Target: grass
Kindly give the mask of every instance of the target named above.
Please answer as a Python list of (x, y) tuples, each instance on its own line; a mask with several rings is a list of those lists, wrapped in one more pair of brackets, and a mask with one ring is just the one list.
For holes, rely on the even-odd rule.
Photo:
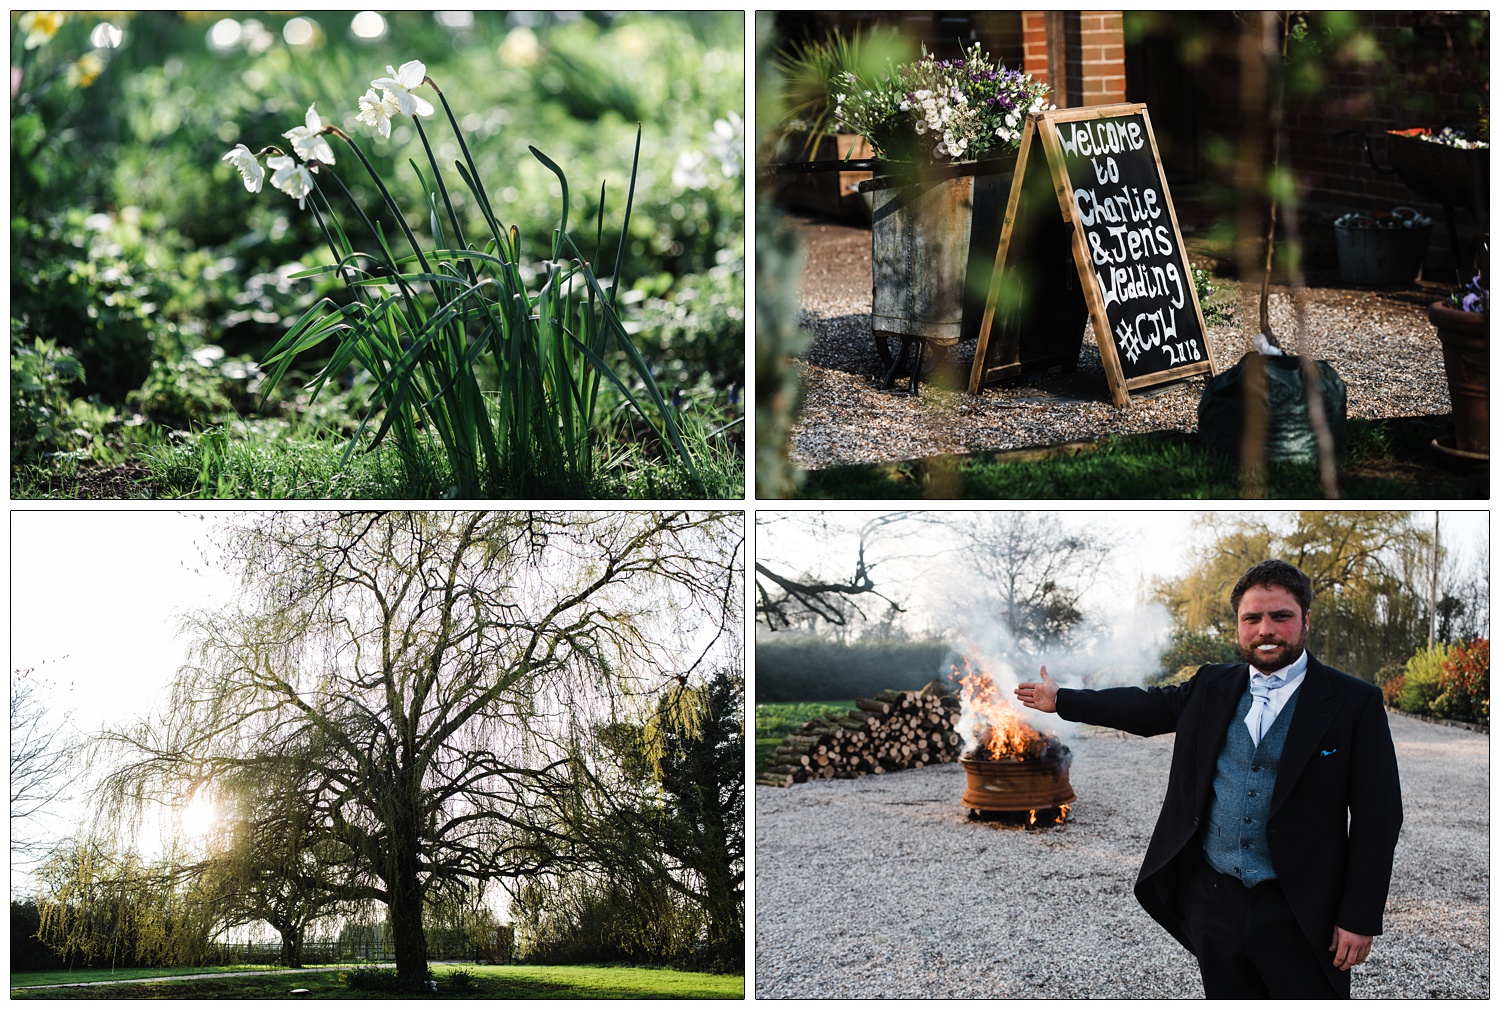
[[(11, 491), (13, 499), (438, 499), (455, 495), (458, 485), (437, 448), (415, 458), (405, 458), (391, 442), (371, 452), (346, 456), (347, 439), (332, 432), (324, 437), (297, 434), (278, 420), (220, 425), (131, 448), (122, 461), (108, 466), (71, 460), (15, 468)], [(743, 497), (744, 471), (739, 424), (710, 428), (707, 417), (687, 409), (677, 414), (684, 442), (694, 458), (704, 491), (700, 492), (691, 472), (676, 458), (663, 455), (623, 426), (601, 439), (601, 464), (587, 480), (545, 486), (539, 493), (556, 498), (698, 498), (733, 499)], [(502, 497), (518, 488), (495, 488), (493, 496)]]
[[(473, 999), (744, 999), (744, 975), (720, 975), (655, 968), (615, 966), (434, 965), (433, 974), (438, 984), (437, 997)], [(293, 988), (310, 990), (300, 998), (341, 999), (432, 999), (432, 993), (383, 993), (366, 989), (354, 990), (347, 987), (342, 969), (330, 969), (294, 974), (267, 974), (209, 979), (163, 980), (65, 989), (11, 990), (12, 999), (254, 999), (287, 998)], [(453, 972), (462, 970), (472, 976), (472, 984), (461, 990), (446, 981)], [(185, 968), (157, 970), (154, 974), (232, 971), (235, 967), (210, 969)], [(33, 984), (32, 977), (65, 973), (26, 973), (12, 977), (12, 985)], [(74, 972), (68, 980), (79, 981), (82, 973)]]
[[(897, 463), (844, 466), (809, 472), (798, 498), (861, 498), (1230, 499), (1244, 498), (1238, 465), (1200, 447), (1194, 436), (1179, 432), (1160, 432), (1036, 450), (940, 456)], [(1344, 499), (1488, 499), (1488, 468), (1464, 471), (1446, 468), (1429, 447), (1432, 439), (1451, 432), (1451, 416), (1376, 420), (1350, 419), (1348, 452), (1339, 467), (1338, 488)], [(1277, 464), (1268, 467), (1265, 498), (1321, 498), (1315, 465)]]
[(755, 766), (757, 770), (765, 768), (772, 753), (785, 736), (797, 730), (807, 721), (828, 713), (845, 713), (856, 704), (851, 700), (844, 701), (756, 704), (755, 709)]
[(266, 964), (235, 964), (210, 966), (189, 966), (162, 968), (90, 968), (24, 972), (12, 972), (11, 977), (11, 986), (34, 986), (103, 981), (154, 978), (163, 976), (246, 971), (271, 971), (279, 969), (280, 965)]

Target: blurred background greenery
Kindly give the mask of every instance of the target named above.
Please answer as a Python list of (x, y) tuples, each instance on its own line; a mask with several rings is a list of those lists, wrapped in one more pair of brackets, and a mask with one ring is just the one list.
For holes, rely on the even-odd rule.
[[(744, 340), (744, 16), (741, 12), (662, 14), (353, 11), (309, 14), (206, 12), (25, 13), (11, 18), (12, 463), (49, 464), (59, 459), (112, 461), (128, 443), (259, 411), (259, 358), (315, 299), (336, 289), (290, 275), (330, 258), (310, 214), (270, 187), (251, 195), (222, 155), (239, 142), (257, 151), (301, 123), (308, 106), (357, 138), (420, 233), (426, 232), (420, 183), (406, 160), (427, 166), (409, 120), (399, 122), (386, 142), (355, 121), (359, 96), (390, 66), (421, 59), (454, 109), (502, 223), (520, 229), (524, 262), (544, 260), (560, 206), (559, 183), (526, 149), (533, 144), (567, 171), (574, 204), (569, 220), (579, 249), (613, 251), (619, 236), (637, 123), (643, 124), (642, 157), (625, 257), (627, 324), (665, 389), (731, 416), (739, 409)], [(367, 389), (355, 375), (342, 395), (310, 405), (292, 384), (262, 412), (283, 423), (350, 432)], [(367, 176), (341, 150), (340, 176), (367, 210), (383, 207)], [(451, 166), (461, 153), (440, 109), (427, 129), (440, 165)], [(474, 214), (466, 188), (449, 188), (460, 214)], [(595, 231), (601, 184), (605, 185), (602, 247)]]

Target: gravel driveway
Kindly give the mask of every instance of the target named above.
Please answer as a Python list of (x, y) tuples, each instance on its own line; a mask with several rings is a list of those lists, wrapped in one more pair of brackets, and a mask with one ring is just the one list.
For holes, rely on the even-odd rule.
[[(1136, 903), (1132, 888), (1164, 795), (1173, 737), (1137, 738), (1109, 729), (1061, 724), (1075, 756), (1069, 777), (1079, 798), (1065, 827), (1029, 831), (969, 820), (959, 802), (965, 775), (956, 763), (885, 775), (755, 789), (754, 989), (756, 998), (929, 997), (1203, 997), (1196, 962)], [(1489, 994), (1489, 879), (1488, 736), (1391, 714), (1406, 810), (1385, 922), (1367, 964), (1354, 970), (1353, 995), (1358, 998), (1488, 998)]]
[[(792, 463), (811, 469), (850, 463), (890, 462), (938, 454), (993, 451), (1163, 430), (1196, 431), (1203, 376), (1133, 394), (1129, 408), (1113, 408), (1091, 323), (1087, 330), (1077, 371), (1068, 375), (1055, 367), (1021, 385), (988, 387), (975, 396), (964, 393), (975, 348), (973, 339), (947, 350), (938, 367), (951, 374), (947, 384), (924, 383), (920, 397), (895, 396), (877, 389), (885, 371), (876, 353), (871, 328), (871, 231), (819, 220), (801, 220), (797, 228), (806, 248), (806, 265), (801, 279), (802, 323), (817, 339), (801, 360), (802, 404), (788, 447)], [(1451, 407), (1440, 346), (1422, 302), (1446, 297), (1447, 288), (1425, 284), (1398, 292), (1315, 286), (1306, 291), (1305, 329), (1297, 328), (1288, 289), (1272, 286), (1272, 327), (1289, 350), (1329, 360), (1347, 385), (1349, 418), (1378, 418), (1449, 414)], [(1233, 365), (1248, 350), (1257, 314), (1258, 284), (1234, 323), (1208, 328), (1222, 367)], [(1223, 293), (1212, 301), (1238, 298), (1235, 282), (1222, 282)]]

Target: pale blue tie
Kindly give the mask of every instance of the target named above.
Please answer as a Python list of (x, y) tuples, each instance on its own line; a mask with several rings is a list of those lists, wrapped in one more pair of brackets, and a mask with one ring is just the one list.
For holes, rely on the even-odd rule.
[(1251, 735), (1254, 745), (1258, 746), (1262, 738), (1274, 720), (1271, 714), (1270, 693), (1286, 683), (1286, 672), (1276, 675), (1264, 675), (1252, 672), (1250, 679), (1250, 688), (1252, 695), (1252, 704), (1246, 719), (1246, 725)]

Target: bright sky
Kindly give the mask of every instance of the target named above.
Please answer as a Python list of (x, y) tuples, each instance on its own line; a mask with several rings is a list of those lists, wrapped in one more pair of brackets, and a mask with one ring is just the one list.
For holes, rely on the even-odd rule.
[(206, 564), (200, 552), (210, 548), (206, 535), (214, 520), (176, 512), (148, 511), (14, 511), (11, 515), (11, 670), (32, 668), (54, 686), (54, 708), (73, 711), (75, 723), (84, 730), (145, 713), (158, 703), (184, 656), (184, 644), (176, 635), (176, 617), (195, 608), (218, 606), (233, 599), (236, 581)]
[[(1194, 520), (1208, 510), (1185, 509), (1166, 503), (1161, 508), (1139, 509), (1056, 510), (1065, 522), (1107, 529), (1118, 548), (1108, 567), (1085, 600), (1106, 613), (1130, 609), (1154, 578), (1177, 576), (1183, 571), (1190, 548), (1195, 544)], [(822, 573), (832, 578), (849, 576), (852, 539), (823, 542), (795, 536), (780, 527), (772, 527), (770, 537), (757, 528), (757, 557), (771, 556), (797, 564), (812, 564), (825, 557), (843, 558)], [(928, 545), (914, 550), (917, 557), (909, 564), (891, 564), (885, 570), (887, 587), (896, 583), (916, 607), (926, 604), (938, 605), (943, 591), (923, 592), (917, 573), (921, 571), (937, 576), (930, 582), (952, 584), (953, 562), (937, 551), (938, 538), (929, 534)], [(1442, 510), (1441, 538), (1446, 547), (1471, 554), (1488, 536), (1489, 512)], [(879, 512), (838, 512), (852, 525)], [(1416, 520), (1423, 528), (1431, 528), (1433, 512), (1417, 512)], [(946, 510), (960, 522), (976, 510)], [(1216, 510), (1226, 514), (1241, 514), (1248, 510)]]

